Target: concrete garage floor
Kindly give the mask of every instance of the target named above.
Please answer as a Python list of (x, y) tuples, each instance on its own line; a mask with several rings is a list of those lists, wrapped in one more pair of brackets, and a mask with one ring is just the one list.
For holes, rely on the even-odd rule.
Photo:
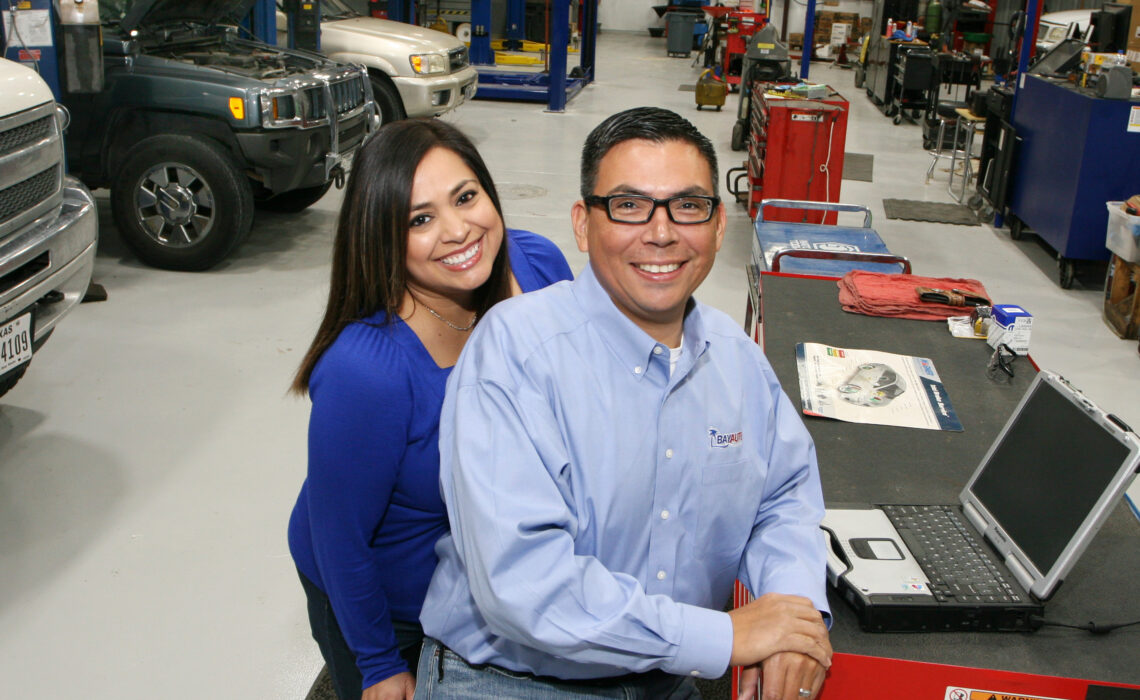
[[(304, 475), (307, 402), (286, 395), (286, 388), (319, 319), (327, 282), (329, 248), (340, 196), (336, 191), (301, 215), (259, 215), (249, 242), (230, 260), (209, 273), (172, 273), (141, 267), (116, 239), (106, 192), (98, 192), (102, 234), (95, 278), (108, 289), (109, 301), (78, 307), (36, 357), (25, 379), (0, 402), (0, 673), (6, 698), (44, 698), (76, 693), (88, 698), (304, 698), (323, 664), (308, 632), (302, 593), (284, 540), (287, 518)], [(1059, 289), (1051, 254), (1032, 235), (1014, 243), (1006, 230), (893, 221), (882, 217), (883, 197), (949, 202), (943, 170), (929, 186), (922, 183), (928, 162), (917, 125), (894, 126), (852, 84), (851, 72), (816, 63), (811, 78), (834, 85), (852, 101), (846, 150), (874, 154), (874, 183), (843, 181), (842, 201), (870, 205), (877, 229), (893, 251), (910, 256), (917, 274), (981, 278), (997, 301), (1024, 304), (1035, 316), (1031, 352), (1040, 366), (1060, 372), (1130, 424), (1140, 427), (1140, 365), (1136, 341), (1118, 340), (1102, 321), (1103, 266), (1092, 266), (1071, 290)], [(683, 58), (666, 58), (663, 40), (637, 34), (604, 33), (599, 39), (597, 81), (573, 99), (563, 114), (549, 114), (539, 105), (476, 101), (445, 117), (465, 128), (479, 145), (501, 187), (509, 225), (541, 232), (561, 245), (577, 272), (586, 261), (573, 245), (567, 210), (577, 195), (578, 152), (588, 130), (614, 110), (646, 103), (684, 112), (715, 141), (725, 170), (744, 160), (729, 148), (736, 96), (722, 112), (696, 110), (691, 86), (700, 71)], [(729, 233), (714, 270), (698, 295), (743, 321), (751, 224), (743, 208), (729, 202)]]

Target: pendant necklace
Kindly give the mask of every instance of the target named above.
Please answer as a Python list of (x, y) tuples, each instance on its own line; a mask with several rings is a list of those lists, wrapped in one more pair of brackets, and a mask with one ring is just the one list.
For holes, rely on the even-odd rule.
[(429, 313), (452, 329), (459, 332), (467, 332), (471, 330), (477, 321), (478, 316), (477, 312), (473, 315), (471, 321), (465, 326), (456, 325), (438, 313), (433, 309), (421, 301), (419, 302)]

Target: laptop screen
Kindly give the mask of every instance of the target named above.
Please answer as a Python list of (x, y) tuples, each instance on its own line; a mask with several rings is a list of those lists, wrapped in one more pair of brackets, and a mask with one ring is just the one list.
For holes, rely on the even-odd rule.
[(1050, 571), (1123, 465), (1131, 449), (1098, 421), (1096, 417), (1072, 401), (1050, 382), (1037, 381), (1015, 420), (1008, 426), (985, 466), (978, 474), (970, 490), (997, 523), (1042, 573)]

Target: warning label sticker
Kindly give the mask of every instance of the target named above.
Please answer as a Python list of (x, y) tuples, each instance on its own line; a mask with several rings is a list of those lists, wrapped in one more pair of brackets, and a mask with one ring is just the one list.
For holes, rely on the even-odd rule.
[(1072, 700), (1065, 698), (1060, 698), (995, 691), (956, 687), (947, 687), (944, 700)]

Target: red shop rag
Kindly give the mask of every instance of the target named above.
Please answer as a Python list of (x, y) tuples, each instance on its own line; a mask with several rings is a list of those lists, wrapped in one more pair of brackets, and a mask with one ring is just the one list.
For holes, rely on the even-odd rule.
[(961, 290), (989, 299), (989, 295), (981, 282), (973, 279), (935, 278), (903, 274), (889, 274), (852, 270), (837, 282), (840, 303), (844, 311), (868, 315), (923, 320), (941, 320), (953, 316), (970, 315), (970, 306), (957, 306), (921, 300), (915, 288), (922, 287), (949, 290)]

